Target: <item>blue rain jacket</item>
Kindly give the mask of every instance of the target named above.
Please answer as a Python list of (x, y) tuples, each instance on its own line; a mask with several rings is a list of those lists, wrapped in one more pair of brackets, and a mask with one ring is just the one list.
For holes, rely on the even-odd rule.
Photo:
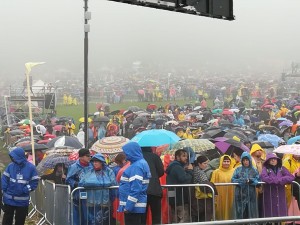
[(2, 184), (1, 182), (3, 193), (3, 202), (8, 205), (24, 207), (29, 205), (30, 192), (36, 189), (38, 185), (39, 177), (35, 166), (26, 160), (24, 149), (20, 148), (16, 148), (11, 152), (9, 154), (13, 161), (13, 162), (8, 165), (6, 169), (3, 173), (2, 180)]
[(113, 190), (106, 189), (105, 188), (116, 185), (116, 181), (114, 172), (109, 168), (105, 162), (105, 158), (104, 157), (101, 153), (98, 153), (93, 156), (91, 160), (95, 160), (96, 159), (102, 162), (103, 163), (103, 167), (104, 168), (99, 171), (95, 171), (94, 168), (85, 168), (82, 175), (78, 186), (84, 187), (88, 189), (89, 188), (102, 187), (105, 189), (96, 190), (87, 190), (87, 199), (88, 203), (105, 205), (109, 205), (108, 204), (110, 200), (110, 191), (112, 194)]
[(135, 142), (130, 142), (125, 145), (122, 148), (125, 154), (126, 154), (127, 160), (131, 162), (131, 165), (126, 169), (121, 177), (120, 181), (119, 192), (120, 205), (118, 209), (119, 212), (129, 211), (131, 213), (145, 213), (146, 209), (147, 201), (147, 190), (149, 182), (151, 175), (150, 170), (148, 164), (143, 157), (142, 151), (140, 146)]
[[(254, 168), (252, 162), (252, 158), (248, 152), (244, 152), (241, 156), (241, 163), (245, 157), (249, 160), (249, 167), (245, 167), (242, 162), (242, 166), (236, 168), (232, 177), (232, 182), (240, 184), (235, 187), (235, 215), (236, 219), (243, 219), (243, 215), (247, 214), (249, 218), (258, 218), (258, 208), (256, 194), (256, 186), (260, 180), (258, 171)], [(246, 209), (249, 212), (245, 212)]]
[(79, 159), (77, 161), (68, 168), (68, 172), (66, 180), (66, 184), (69, 184), (73, 190), (74, 189), (77, 187), (81, 177), (84, 169), (92, 168), (92, 164), (90, 162), (89, 166), (85, 167), (84, 167), (80, 164)]

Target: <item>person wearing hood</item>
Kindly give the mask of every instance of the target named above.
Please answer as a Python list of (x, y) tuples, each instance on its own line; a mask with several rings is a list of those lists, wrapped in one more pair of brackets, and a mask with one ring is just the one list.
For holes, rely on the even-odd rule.
[[(164, 169), (162, 161), (158, 155), (153, 153), (151, 147), (142, 147), (142, 153), (144, 158), (147, 162), (149, 166), (151, 174), (151, 176), (149, 184), (147, 191), (147, 208), (146, 212), (148, 213), (149, 206), (151, 210), (152, 220), (152, 224), (154, 225), (161, 224), (161, 208), (162, 190), (159, 178), (163, 176), (164, 174)], [(146, 218), (147, 214), (144, 214), (144, 216), (142, 219), (142, 223), (146, 225)]]
[[(99, 152), (92, 157), (91, 161), (93, 165), (93, 168), (88, 167), (84, 169), (80, 180), (78, 184), (79, 187), (83, 187), (87, 189), (87, 211), (83, 211), (83, 214), (88, 213), (82, 217), (87, 218), (87, 225), (109, 225), (109, 220), (110, 216), (109, 214), (110, 210), (109, 206), (112, 199), (113, 193), (107, 188), (116, 185), (116, 180), (114, 172), (107, 166), (104, 156)], [(90, 190), (90, 188), (94, 188), (100, 187), (104, 189), (96, 189)]]
[[(73, 164), (68, 168), (68, 171), (66, 180), (66, 184), (70, 185), (72, 190), (78, 187), (78, 184), (85, 168), (92, 168), (92, 164), (90, 162), (91, 157), (89, 149), (83, 148), (78, 151), (79, 159)], [(79, 214), (80, 210), (82, 211), (86, 211), (86, 205), (84, 200), (81, 200), (81, 204), (79, 204), (79, 192), (78, 193), (74, 194), (73, 207), (73, 224), (76, 225), (82, 224), (86, 223), (82, 215)]]
[(130, 225), (134, 224), (139, 225), (142, 223), (142, 215), (146, 212), (147, 198), (147, 190), (149, 182), (151, 175), (149, 165), (143, 157), (141, 148), (138, 143), (134, 142), (129, 142), (122, 147), (127, 159), (131, 164), (123, 173), (120, 180), (119, 191), (119, 197), (120, 201), (119, 205), (118, 212), (125, 212), (125, 225)]
[(50, 180), (54, 182), (56, 184), (65, 184), (66, 175), (67, 173), (67, 169), (64, 163), (59, 163), (57, 164), (56, 164), (54, 169), (53, 172), (47, 175), (43, 175), (42, 174), (41, 179), (46, 180)]
[(244, 152), (241, 156), (241, 166), (237, 167), (234, 172), (231, 181), (239, 184), (235, 188), (235, 215), (236, 219), (258, 218), (258, 212), (256, 194), (256, 186), (259, 181), (259, 174), (257, 170), (253, 167), (252, 162), (252, 158), (248, 152)]
[(251, 148), (250, 154), (252, 158), (252, 162), (254, 167), (258, 170), (258, 171), (260, 175), (263, 169), (263, 165), (265, 161), (266, 157), (266, 153), (264, 149), (258, 144), (253, 144)]
[[(232, 216), (233, 203), (234, 195), (234, 190), (233, 186), (217, 186), (218, 194), (216, 197), (216, 219), (219, 220), (226, 220), (233, 219)], [(220, 161), (219, 168), (214, 171), (213, 171), (211, 179), (212, 184), (213, 183), (230, 183), (234, 172), (233, 165), (233, 161), (229, 155), (223, 155), (220, 159)]]
[(38, 185), (39, 177), (36, 169), (34, 165), (27, 161), (25, 155), (25, 151), (19, 147), (8, 153), (12, 161), (7, 167), (3, 173), (1, 180), (1, 188), (3, 192), (3, 202), (4, 204), (3, 209), (4, 213), (2, 223), (2, 225), (12, 225), (15, 218), (15, 225), (24, 225), (26, 217), (28, 213), (28, 209), (30, 196), (30, 192), (35, 190)]
[[(166, 180), (167, 185), (189, 184), (193, 184), (193, 166), (188, 163), (188, 152), (182, 149), (180, 149), (175, 152), (175, 160), (170, 163), (166, 170), (167, 175)], [(189, 188), (176, 188), (176, 198), (172, 197), (169, 198), (169, 203), (173, 212), (173, 222), (189, 222), (189, 209), (188, 205), (189, 201)]]
[(261, 180), (267, 184), (264, 185), (263, 200), (264, 205), (263, 210), (263, 217), (282, 217), (288, 215), (288, 209), (286, 203), (285, 184), (291, 184), (294, 179), (294, 177), (286, 168), (282, 166), (282, 161), (277, 155), (273, 153), (268, 153), (261, 175)]

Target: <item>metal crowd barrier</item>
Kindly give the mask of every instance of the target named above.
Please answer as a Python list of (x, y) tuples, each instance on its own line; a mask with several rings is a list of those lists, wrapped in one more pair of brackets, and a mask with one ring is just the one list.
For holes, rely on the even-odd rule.
[(53, 224), (54, 218), (54, 199), (55, 189), (55, 185), (54, 183), (47, 180), (46, 179), (44, 184), (45, 192), (45, 219), (49, 224)]
[[(255, 199), (245, 203), (254, 205), (251, 208), (256, 211), (256, 218), (241, 218), (237, 219), (234, 213), (230, 217), (225, 220), (217, 217), (218, 213), (218, 195), (215, 196), (215, 189), (207, 184), (187, 184), (185, 185), (162, 185), (163, 191), (162, 206), (164, 200), (166, 208), (162, 209), (162, 224), (172, 224), (176, 223), (194, 225), (227, 224), (260, 224), (276, 222), (285, 222), (300, 221), (300, 215), (296, 214), (296, 210), (287, 216), (276, 216), (263, 218), (263, 211), (259, 208), (259, 204), (265, 207), (270, 207), (274, 202), (279, 206), (286, 203), (275, 197), (271, 197), (270, 205), (266, 206), (263, 200), (259, 198), (260, 193), (256, 187)], [(114, 225), (118, 223), (114, 214), (115, 210), (111, 201), (116, 195), (117, 186), (105, 188), (98, 188), (86, 189), (82, 187), (78, 187), (71, 192), (69, 186), (65, 185), (56, 185), (48, 181), (41, 182), (37, 190), (32, 195), (31, 201), (35, 210), (43, 216), (39, 224), (47, 223), (55, 225), (65, 224), (78, 225), (93, 224), (100, 219), (100, 224)], [(231, 204), (232, 210), (235, 210), (236, 204), (239, 204), (234, 197), (230, 196), (226, 188), (226, 193), (222, 199), (226, 207)], [(217, 191), (225, 187), (232, 188), (234, 193), (237, 183), (215, 183)], [(195, 198), (195, 190), (197, 187), (205, 197), (200, 199)], [(293, 182), (292, 190), (297, 187), (300, 200), (300, 186), (297, 182)], [(109, 199), (103, 199), (104, 193), (109, 193)], [(263, 187), (264, 183), (261, 182), (262, 191), (268, 187)], [(243, 197), (238, 199), (243, 201)], [(249, 197), (246, 193), (245, 197)], [(75, 213), (76, 209), (78, 213)]]
[(59, 225), (70, 224), (70, 201), (71, 189), (69, 185), (65, 185), (57, 184), (55, 185), (54, 202), (54, 212), (53, 225)]

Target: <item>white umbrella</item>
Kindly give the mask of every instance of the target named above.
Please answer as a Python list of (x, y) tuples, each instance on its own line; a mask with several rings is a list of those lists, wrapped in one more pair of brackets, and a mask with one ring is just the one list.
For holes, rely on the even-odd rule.
[(300, 144), (294, 144), (292, 145), (282, 145), (275, 149), (273, 152), (277, 153), (290, 154), (296, 155), (300, 155)]

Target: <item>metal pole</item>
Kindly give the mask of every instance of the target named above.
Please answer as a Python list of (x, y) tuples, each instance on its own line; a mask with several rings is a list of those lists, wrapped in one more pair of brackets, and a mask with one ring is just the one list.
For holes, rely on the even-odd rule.
[[(84, 134), (85, 132), (84, 139), (85, 147), (88, 148), (88, 105), (88, 31), (85, 26), (84, 32)], [(85, 25), (86, 27), (88, 23), (88, 20), (86, 16), (86, 12), (88, 11), (88, 0), (84, 0), (84, 11), (85, 21)]]
[(32, 156), (33, 164), (35, 165), (36, 160), (35, 157), (34, 140), (33, 133), (33, 125), (32, 116), (31, 99), (30, 85), (29, 78), (29, 72), (26, 72), (27, 89), (28, 99), (29, 116), (30, 124), (30, 130), (31, 140), (32, 152)]

